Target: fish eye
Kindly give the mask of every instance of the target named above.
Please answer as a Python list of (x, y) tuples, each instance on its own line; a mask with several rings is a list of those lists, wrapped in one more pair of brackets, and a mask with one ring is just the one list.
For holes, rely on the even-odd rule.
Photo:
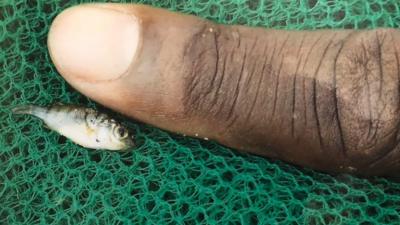
[(119, 127), (117, 130), (117, 132), (120, 138), (121, 137), (122, 138), (126, 138), (128, 135), (128, 133), (126, 129), (122, 127)]

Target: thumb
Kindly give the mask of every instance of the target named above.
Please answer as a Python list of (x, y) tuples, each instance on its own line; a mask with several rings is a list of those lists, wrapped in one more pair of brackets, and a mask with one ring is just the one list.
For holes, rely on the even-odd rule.
[(168, 130), (187, 134), (193, 136), (213, 138), (209, 128), (199, 120), (185, 114), (185, 107), (182, 101), (183, 97), (184, 75), (188, 69), (181, 65), (186, 46), (191, 42), (190, 37), (201, 29), (207, 22), (191, 16), (177, 15), (167, 11), (139, 5), (117, 4), (87, 4), (69, 8), (56, 17), (51, 27), (48, 38), (48, 45), (51, 57), (57, 69), (66, 80), (80, 92), (100, 103), (124, 114), (145, 122)]

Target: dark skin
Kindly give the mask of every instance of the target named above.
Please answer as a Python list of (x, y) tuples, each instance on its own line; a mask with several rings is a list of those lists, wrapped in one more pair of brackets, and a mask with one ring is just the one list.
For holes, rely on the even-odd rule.
[(140, 40), (134, 58), (127, 71), (120, 76), (112, 77), (82, 72), (73, 66), (69, 66), (58, 56), (63, 50), (57, 46), (58, 33), (63, 34), (63, 23), (73, 17), (74, 11), (87, 10), (93, 6), (78, 7), (60, 15), (52, 27), (49, 37), (49, 49), (55, 65), (66, 80), (78, 90), (94, 100), (126, 115), (164, 129), (197, 137), (211, 139), (238, 150), (252, 153), (331, 173), (350, 173), (359, 175), (400, 176), (396, 173), (400, 168), (399, 137), (400, 112), (400, 68), (400, 32), (393, 29), (383, 29), (359, 31), (351, 30), (289, 31), (220, 25), (191, 16), (184, 15), (144, 6), (130, 5), (103, 5), (94, 7), (127, 14), (139, 19)]

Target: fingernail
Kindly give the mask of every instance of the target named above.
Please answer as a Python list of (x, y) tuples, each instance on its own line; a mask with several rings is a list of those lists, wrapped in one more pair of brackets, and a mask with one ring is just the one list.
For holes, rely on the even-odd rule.
[(48, 44), (51, 57), (56, 67), (61, 74), (66, 77), (81, 78), (88, 81), (97, 81), (115, 79), (127, 72), (135, 55), (139, 40), (139, 25), (137, 19), (134, 15), (93, 5), (83, 5), (70, 8), (59, 14), (53, 22), (49, 33)]

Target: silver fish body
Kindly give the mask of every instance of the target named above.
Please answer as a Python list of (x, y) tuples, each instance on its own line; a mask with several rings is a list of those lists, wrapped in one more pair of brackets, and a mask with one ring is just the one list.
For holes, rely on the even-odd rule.
[(128, 129), (104, 113), (100, 113), (93, 109), (80, 106), (72, 105), (56, 104), (48, 107), (44, 107), (32, 105), (17, 106), (12, 111), (16, 114), (28, 114), (33, 115), (43, 120), (46, 125), (51, 129), (70, 139), (75, 143), (87, 148), (96, 149), (119, 150), (128, 150), (134, 146), (133, 138), (129, 133)]

